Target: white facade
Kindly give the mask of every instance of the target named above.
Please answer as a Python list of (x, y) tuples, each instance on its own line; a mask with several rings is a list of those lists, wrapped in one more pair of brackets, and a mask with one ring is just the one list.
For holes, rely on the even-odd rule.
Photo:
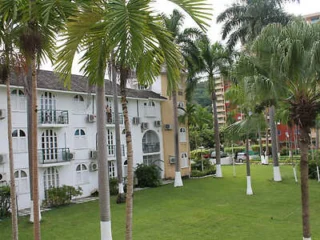
[[(96, 146), (96, 123), (94, 118), (96, 113), (96, 95), (82, 92), (61, 91), (57, 90), (38, 89), (38, 148), (40, 201), (45, 199), (45, 190), (50, 187), (66, 185), (79, 186), (83, 189), (83, 197), (89, 195), (98, 188), (98, 172), (96, 168), (97, 161), (94, 157)], [(163, 160), (161, 121), (161, 99), (134, 98), (132, 97), (127, 100), (132, 133), (134, 166), (138, 163), (150, 163), (156, 160)], [(30, 207), (29, 167), (28, 168), (26, 99), (23, 93), (23, 87), (11, 87), (13, 107), (13, 134), (15, 174), (18, 190), (18, 208), (21, 209)], [(115, 130), (112, 122), (113, 114), (113, 96), (106, 96), (106, 104), (111, 107), (110, 121), (106, 124), (108, 151), (109, 173), (112, 178), (117, 176), (115, 142)], [(7, 127), (7, 116), (0, 121), (0, 155), (4, 156), (4, 161), (0, 162), (0, 173), (3, 178), (0, 183), (9, 184), (9, 173)], [(126, 172), (126, 145), (123, 121), (120, 127), (123, 158), (123, 168)], [(4, 115), (6, 111), (6, 89), (4, 85), (0, 85), (0, 109)], [(163, 161), (156, 161), (163, 170)], [(119, 97), (119, 112), (123, 111)], [(92, 118), (92, 122), (88, 121), (89, 114)], [(122, 113), (119, 118), (122, 119)]]

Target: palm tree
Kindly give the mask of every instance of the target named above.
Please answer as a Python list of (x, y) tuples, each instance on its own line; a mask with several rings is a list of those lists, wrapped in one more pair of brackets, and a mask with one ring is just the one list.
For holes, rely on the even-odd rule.
[[(60, 60), (55, 68), (61, 73), (67, 84), (70, 82), (71, 68), (74, 56), (78, 49), (83, 47), (85, 54), (80, 60), (84, 65), (85, 74), (89, 77), (89, 82), (94, 82), (97, 74), (105, 71), (105, 63), (109, 57), (111, 52), (115, 47), (115, 62), (119, 70), (120, 76), (120, 84), (121, 100), (125, 124), (127, 148), (128, 176), (126, 202), (126, 239), (132, 239), (133, 179), (133, 154), (131, 132), (126, 98), (127, 94), (126, 85), (129, 76), (129, 72), (136, 69), (138, 79), (139, 83), (145, 84), (152, 83), (155, 78), (160, 72), (161, 64), (165, 62), (167, 67), (169, 84), (169, 91), (173, 90), (176, 83), (180, 78), (180, 55), (177, 47), (172, 41), (170, 34), (163, 26), (161, 19), (157, 16), (153, 15), (154, 10), (150, 6), (151, 0), (131, 0), (127, 1), (121, 0), (115, 0), (111, 1), (97, 1), (91, 5), (83, 7), (76, 17), (70, 19), (67, 32), (65, 36), (66, 43), (62, 48), (58, 57)], [(191, 15), (200, 26), (204, 29), (204, 20), (208, 16), (205, 12), (205, 0), (199, 0), (195, 3), (187, 0), (171, 0)], [(104, 46), (100, 45), (101, 41), (104, 41)], [(99, 74), (99, 80), (103, 80)]]
[(320, 105), (320, 95), (318, 90), (319, 70), (320, 59), (319, 51), (320, 25), (310, 25), (301, 21), (295, 21), (286, 26), (282, 26), (278, 24), (273, 24), (265, 28), (262, 33), (253, 44), (252, 51), (260, 61), (270, 65), (271, 73), (273, 82), (278, 82), (286, 87), (286, 94), (281, 96), (281, 100), (289, 102), (290, 117), (300, 130), (300, 134), (299, 141), (301, 153), (300, 167), (301, 171), (301, 187), (303, 234), (303, 239), (311, 239), (309, 212), (308, 170), (308, 146), (310, 142), (310, 128), (315, 126), (316, 120)]
[[(190, 67), (194, 61), (195, 63), (198, 59), (198, 50), (193, 40), (193, 39), (202, 35), (201, 31), (197, 29), (191, 28), (185, 29), (182, 33), (181, 28), (184, 20), (184, 16), (177, 10), (174, 10), (172, 14), (168, 17), (164, 15), (162, 15), (165, 25), (167, 29), (171, 34), (175, 43), (179, 46), (181, 52), (185, 63), (187, 68), (191, 68)], [(175, 179), (174, 186), (177, 187), (183, 186), (181, 175), (180, 167), (179, 136), (178, 110), (177, 97), (177, 91), (176, 87), (174, 87), (171, 94), (172, 98), (173, 110), (174, 134), (174, 153), (176, 157), (175, 166)]]
[[(250, 42), (256, 38), (260, 33), (262, 29), (266, 26), (271, 23), (279, 23), (285, 25), (293, 18), (282, 10), (282, 4), (289, 1), (283, 0), (242, 0), (238, 2), (233, 4), (223, 12), (218, 15), (217, 20), (218, 23), (224, 23), (222, 31), (222, 39), (225, 40), (229, 36), (227, 43), (229, 49), (232, 50), (236, 45), (240, 41), (242, 45)], [(290, 1), (293, 2), (295, 2), (295, 0)]]
[(117, 168), (118, 190), (118, 194), (116, 202), (119, 203), (125, 203), (124, 185), (123, 178), (123, 167), (121, 150), (120, 131), (119, 109), (118, 104), (118, 94), (117, 77), (117, 73), (115, 63), (113, 60), (113, 54), (111, 54), (111, 59), (110, 63), (111, 71), (111, 78), (113, 89), (114, 110), (115, 128), (116, 148)]
[(222, 76), (225, 72), (227, 67), (231, 61), (231, 57), (230, 52), (225, 49), (220, 43), (216, 43), (212, 45), (207, 37), (203, 37), (202, 39), (197, 42), (197, 44), (199, 51), (200, 60), (194, 68), (193, 72), (193, 76), (189, 77), (189, 83), (193, 89), (200, 78), (196, 75), (201, 75), (201, 77), (207, 79), (208, 83), (208, 89), (211, 96), (213, 115), (212, 113), (213, 121), (215, 142), (216, 158), (216, 177), (222, 177), (222, 173), (220, 161), (220, 145), (219, 128), (217, 110), (216, 101), (217, 103), (217, 98), (215, 90), (216, 82), (216, 75), (219, 74)]
[(14, 171), (15, 173), (13, 152), (12, 133), (12, 117), (11, 102), (10, 79), (10, 74), (12, 67), (12, 62), (15, 61), (13, 57), (13, 52), (12, 40), (11, 36), (13, 28), (13, 21), (7, 21), (3, 16), (0, 20), (1, 21), (0, 30), (0, 44), (3, 48), (0, 53), (0, 79), (6, 83), (7, 103), (7, 118), (8, 132), (9, 158), (10, 182), (10, 193), (11, 207), (12, 229), (12, 240), (18, 240), (18, 219), (17, 206), (16, 197), (17, 199), (15, 180)]

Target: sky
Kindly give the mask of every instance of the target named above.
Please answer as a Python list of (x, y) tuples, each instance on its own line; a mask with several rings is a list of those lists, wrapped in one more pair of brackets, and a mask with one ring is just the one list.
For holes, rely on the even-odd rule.
[[(212, 21), (208, 22), (209, 26), (207, 33), (212, 42), (219, 41), (224, 43), (221, 38), (221, 24), (216, 24), (216, 17), (227, 8), (233, 4), (237, 0), (207, 0), (208, 4), (211, 4), (212, 8)], [(320, 12), (320, 0), (300, 0), (300, 3), (287, 3), (285, 6), (285, 10), (291, 14), (300, 15), (305, 15)], [(170, 14), (176, 6), (167, 0), (156, 0), (153, 4), (154, 9), (160, 13)], [(184, 27), (195, 27), (196, 25), (191, 18), (186, 18)], [(78, 64), (74, 64), (72, 71), (73, 74), (80, 74)], [(41, 69), (52, 70), (52, 66), (48, 63), (42, 65)]]

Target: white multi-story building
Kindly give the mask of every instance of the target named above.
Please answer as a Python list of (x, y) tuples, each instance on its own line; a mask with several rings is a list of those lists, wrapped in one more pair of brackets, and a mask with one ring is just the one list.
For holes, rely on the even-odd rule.
[[(40, 70), (38, 74), (38, 144), (39, 180), (40, 200), (45, 199), (45, 190), (51, 187), (66, 185), (79, 186), (83, 189), (83, 196), (88, 196), (98, 188), (96, 149), (96, 125), (95, 121), (96, 109), (96, 98), (94, 88), (89, 88), (85, 77), (73, 74), (70, 88), (65, 88), (63, 84), (53, 72)], [(128, 89), (128, 109), (131, 125), (134, 154), (134, 164), (141, 163), (149, 164), (154, 161), (164, 170), (164, 162), (156, 160), (164, 160), (163, 147), (163, 137), (161, 125), (161, 102), (167, 100), (159, 94), (152, 91)], [(11, 86), (13, 129), (12, 135), (13, 139), (14, 160), (19, 209), (28, 208), (30, 203), (30, 193), (28, 155), (26, 99), (22, 79), (12, 79)], [(0, 182), (5, 183), (9, 181), (9, 169), (6, 108), (6, 90), (5, 85), (0, 85)], [(112, 83), (106, 80), (106, 104), (111, 110), (106, 124), (109, 174), (112, 178), (117, 176), (115, 142), (115, 128), (114, 124)], [(126, 173), (126, 149), (123, 119), (122, 113), (120, 113), (121, 127), (121, 143), (123, 168)], [(119, 109), (122, 109), (119, 96)]]

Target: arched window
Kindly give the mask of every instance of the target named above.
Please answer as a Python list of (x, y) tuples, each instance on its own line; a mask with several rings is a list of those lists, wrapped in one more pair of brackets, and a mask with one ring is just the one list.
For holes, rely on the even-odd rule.
[(76, 129), (74, 135), (74, 148), (77, 149), (86, 148), (87, 146), (87, 142), (86, 133), (84, 129)]
[(54, 94), (50, 92), (45, 92), (41, 95), (40, 100), (41, 113), (40, 111), (41, 117), (41, 123), (45, 123), (48, 124), (56, 122), (57, 117), (56, 114), (56, 98)]
[(76, 184), (80, 185), (81, 184), (85, 184), (89, 182), (88, 171), (88, 167), (84, 164), (79, 164), (78, 166), (77, 164), (76, 171)]
[(75, 95), (73, 99), (75, 101), (73, 102), (79, 103), (80, 102), (84, 102), (84, 100), (83, 96), (79, 95)]
[(22, 194), (27, 193), (29, 192), (28, 177), (27, 172), (23, 170), (16, 170), (14, 174), (16, 187), (17, 193), (18, 194)]
[(149, 130), (144, 134), (142, 141), (142, 147), (143, 153), (151, 153), (160, 152), (160, 143), (158, 135), (155, 131)]
[(181, 153), (181, 168), (185, 168), (189, 166), (188, 161), (188, 157), (187, 153)]
[(23, 130), (19, 129), (15, 129), (14, 131), (13, 129), (12, 135), (13, 151), (16, 152), (26, 152), (27, 150), (27, 139), (26, 134)]
[(156, 105), (154, 101), (151, 100), (147, 102), (144, 102), (144, 109), (145, 117), (155, 117), (156, 115)]
[(58, 151), (57, 136), (55, 132), (51, 129), (47, 129), (49, 130), (45, 130), (42, 134), (41, 141), (42, 150), (41, 148), (42, 154), (42, 160), (44, 161), (57, 160), (58, 158)]
[(179, 138), (180, 142), (186, 142), (187, 141), (186, 132), (186, 128), (183, 127), (179, 129)]
[(58, 168), (52, 167), (48, 167), (44, 172), (43, 179), (44, 177), (44, 189), (46, 194), (46, 190), (47, 190), (54, 187), (58, 187), (59, 185), (59, 173), (57, 169)]
[(11, 102), (12, 110), (15, 111), (25, 111), (26, 109), (26, 100), (23, 91), (19, 89), (15, 89), (11, 91)]

